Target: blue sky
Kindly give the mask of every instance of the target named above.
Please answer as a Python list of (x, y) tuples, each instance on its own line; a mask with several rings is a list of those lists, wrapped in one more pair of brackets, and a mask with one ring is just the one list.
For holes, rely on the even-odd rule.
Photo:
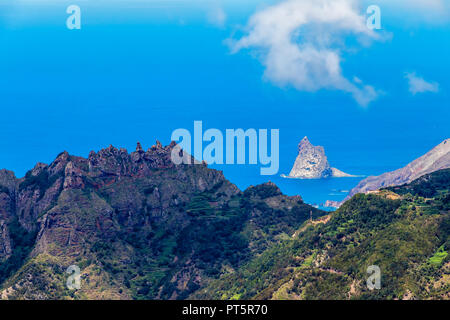
[[(251, 19), (265, 9), (272, 18), (271, 10), (283, 5), (283, 1), (102, 1), (57, 1), (5, 0), (0, 5), (0, 47), (0, 167), (12, 170), (20, 177), (38, 161), (49, 163), (63, 150), (82, 156), (111, 144), (133, 151), (138, 140), (148, 149), (157, 138), (168, 145), (173, 129), (193, 127), (193, 120), (202, 120), (206, 128), (280, 128), (280, 173), (287, 173), (294, 161), (298, 142), (307, 134), (313, 144), (323, 145), (333, 166), (351, 173), (369, 175), (395, 169), (418, 157), (449, 136), (450, 104), (449, 100), (450, 80), (450, 22), (447, 3), (431, 0), (432, 6), (421, 0), (391, 2), (370, 1), (381, 6), (383, 30), (376, 31), (380, 39), (364, 31), (357, 31), (360, 25), (353, 23), (346, 29), (321, 29), (332, 37), (329, 43), (311, 39), (319, 23), (315, 20), (298, 26), (301, 37), (292, 44), (303, 48), (308, 44), (323, 51), (329, 49), (338, 54), (341, 72), (331, 80), (320, 64), (310, 70), (307, 79), (296, 77), (302, 74), (283, 69), (287, 57), (280, 47), (274, 47), (275, 39), (267, 45), (267, 30), (263, 29), (264, 37), (237, 47), (239, 40), (252, 36)], [(259, 167), (221, 167), (229, 179), (243, 188), (258, 179)], [(78, 4), (82, 11), (82, 30), (68, 30), (65, 25), (67, 4)], [(377, 94), (365, 106), (355, 98), (355, 87), (371, 86)], [(354, 12), (363, 17), (367, 2), (347, 0), (356, 3)], [(267, 60), (267, 51), (276, 50), (279, 65)], [(332, 23), (344, 23), (347, 15), (337, 17)], [(344, 80), (352, 84), (341, 85)]]

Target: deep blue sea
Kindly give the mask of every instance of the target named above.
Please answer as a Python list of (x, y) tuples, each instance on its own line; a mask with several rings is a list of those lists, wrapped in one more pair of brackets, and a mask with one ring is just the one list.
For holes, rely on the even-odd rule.
[[(313, 144), (324, 146), (331, 165), (345, 172), (360, 175), (376, 175), (404, 166), (450, 136), (450, 62), (450, 25), (446, 23), (431, 26), (410, 24), (389, 13), (385, 14), (384, 28), (393, 35), (390, 39), (346, 55), (342, 65), (345, 75), (350, 78), (356, 75), (384, 93), (368, 107), (361, 107), (347, 94), (335, 91), (301, 92), (289, 87), (280, 88), (263, 78), (264, 68), (255, 56), (245, 51), (232, 54), (224, 41), (236, 34), (259, 5), (251, 1), (248, 5), (225, 7), (228, 19), (224, 27), (218, 27), (207, 22), (207, 10), (200, 5), (156, 5), (151, 6), (127, 5), (86, 5), (82, 2), (82, 30), (67, 30), (66, 1), (49, 4), (5, 0), (0, 7), (0, 167), (15, 171), (17, 176), (22, 176), (39, 161), (49, 163), (63, 150), (82, 157), (111, 144), (133, 151), (138, 140), (146, 150), (158, 140), (168, 145), (173, 129), (184, 128), (191, 130), (194, 120), (202, 120), (205, 128), (280, 129), (280, 172), (274, 176), (261, 176), (257, 165), (218, 166), (229, 180), (242, 189), (271, 179), (288, 195), (300, 195), (309, 203), (320, 204), (328, 200), (341, 200), (362, 178), (347, 178), (320, 180), (301, 180), (283, 179), (278, 175), (289, 173), (296, 156), (298, 143), (306, 135)], [(438, 94), (410, 95), (403, 73), (414, 71), (441, 84)]]

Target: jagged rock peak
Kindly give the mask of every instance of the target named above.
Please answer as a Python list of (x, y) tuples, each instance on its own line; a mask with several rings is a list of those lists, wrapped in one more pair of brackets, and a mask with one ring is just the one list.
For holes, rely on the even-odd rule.
[(275, 189), (277, 194), (282, 194), (281, 190), (276, 184), (269, 180), (269, 181), (262, 184), (261, 185), (265, 187), (269, 187), (274, 189), (274, 191)]
[(31, 173), (33, 176), (37, 176), (38, 175), (44, 170), (48, 167), (48, 165), (44, 163), (38, 162), (31, 171)]
[(12, 179), (16, 179), (15, 174), (14, 172), (6, 169), (1, 169), (0, 172), (0, 180), (3, 176), (4, 177)]
[(59, 154), (58, 155), (56, 158), (56, 160), (67, 160), (70, 156), (70, 154), (66, 151), (64, 151)]
[(111, 152), (117, 152), (118, 150), (118, 149), (114, 147), (114, 146), (110, 144), (108, 148), (106, 150), (110, 151)]
[(119, 149), (113, 146), (114, 145), (110, 145), (108, 146), (110, 147), (99, 150), (97, 154), (95, 151), (91, 151), (89, 154), (89, 159), (97, 157), (102, 157), (104, 158), (112, 156), (114, 157), (117, 156), (121, 156), (119, 155), (124, 153), (127, 154), (129, 153), (125, 150), (127, 149)]
[(152, 151), (159, 149), (163, 149), (163, 147), (160, 141), (158, 140), (156, 140), (156, 145), (153, 145), (150, 149), (150, 150), (154, 150)]
[(329, 165), (323, 146), (315, 146), (310, 143), (309, 139), (305, 136), (300, 142), (298, 146), (298, 154), (289, 176), (282, 175), (283, 177), (305, 179), (316, 179), (332, 177), (347, 177), (352, 176), (334, 168)]
[(154, 145), (145, 152), (140, 142), (137, 142), (135, 151), (129, 154), (126, 148), (121, 148), (119, 149), (111, 145), (107, 148), (101, 149), (97, 152), (91, 150), (87, 159), (92, 159), (97, 157), (106, 158), (113, 156), (114, 157), (118, 156), (122, 158), (128, 155), (132, 155), (136, 153), (141, 154), (141, 156), (156, 154), (161, 156), (165, 153), (169, 153), (176, 145), (176, 142), (172, 141), (168, 146), (163, 146), (161, 142), (157, 140), (155, 145)]
[[(113, 177), (134, 176), (147, 176), (151, 174), (151, 170), (157, 169), (171, 168), (177, 166), (172, 162), (171, 153), (177, 144), (173, 141), (167, 146), (163, 146), (160, 141), (156, 141), (156, 145), (144, 152), (141, 143), (137, 142), (136, 152), (129, 153), (124, 147), (119, 149), (111, 145), (107, 148), (101, 149), (98, 152), (90, 151), (88, 158), (79, 157), (71, 155), (66, 151), (59, 154), (53, 162), (49, 165), (38, 163), (30, 173), (35, 177), (45, 170), (54, 181), (60, 176), (71, 176), (73, 181), (66, 183), (67, 187), (78, 186), (84, 185), (77, 179), (81, 177), (113, 179)], [(1, 178), (7, 174), (0, 174), (0, 183), (6, 186), (10, 184), (14, 185), (15, 178), (11, 179)], [(4, 180), (13, 181), (12, 183), (1, 183)], [(100, 181), (99, 186), (104, 182)]]
[(0, 186), (6, 187), (10, 190), (14, 190), (16, 185), (17, 179), (14, 173), (14, 172), (5, 169), (1, 169), (0, 172)]
[(307, 136), (305, 136), (301, 141), (298, 146), (299, 151), (302, 148), (307, 147), (311, 147), (313, 146), (310, 142)]

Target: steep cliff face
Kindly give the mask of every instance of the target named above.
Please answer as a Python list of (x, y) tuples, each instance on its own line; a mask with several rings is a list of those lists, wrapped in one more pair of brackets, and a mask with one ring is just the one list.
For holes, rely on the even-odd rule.
[(7, 221), (12, 215), (15, 209), (15, 191), (17, 183), (17, 180), (13, 172), (5, 170), (0, 170), (0, 221)]
[(12, 252), (11, 238), (10, 238), (8, 229), (7, 225), (4, 221), (0, 221), (0, 262), (2, 262), (10, 257)]
[(358, 193), (365, 193), (377, 190), (384, 187), (396, 186), (411, 182), (416, 179), (426, 174), (442, 169), (450, 168), (450, 139), (447, 139), (424, 155), (410, 163), (406, 166), (400, 169), (390, 172), (385, 173), (379, 176), (371, 176), (363, 180), (354, 188), (350, 192), (346, 199), (346, 200)]
[(298, 155), (289, 175), (290, 176), (283, 176), (288, 178), (311, 179), (317, 179), (333, 177), (351, 177), (351, 175), (345, 173), (335, 168), (330, 167), (323, 146), (313, 146), (309, 141), (307, 137), (304, 137), (298, 146)]
[(13, 172), (5, 170), (0, 170), (0, 262), (4, 261), (10, 257), (12, 252), (12, 241), (9, 234), (8, 226), (8, 222), (14, 217), (15, 211), (15, 191), (17, 180)]

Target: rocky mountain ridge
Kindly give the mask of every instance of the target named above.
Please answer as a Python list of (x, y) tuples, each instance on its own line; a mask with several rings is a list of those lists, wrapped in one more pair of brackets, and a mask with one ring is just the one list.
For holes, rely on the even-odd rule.
[[(39, 163), (22, 178), (17, 179), (11, 171), (0, 170), (0, 296), (5, 299), (58, 299), (71, 297), (90, 299), (182, 299), (224, 270), (232, 270), (286, 234), (292, 233), (311, 215), (315, 217), (324, 213), (303, 203), (301, 197), (285, 197), (276, 186), (270, 183), (252, 187), (242, 192), (225, 178), (221, 171), (209, 169), (205, 163), (175, 165), (171, 160), (171, 154), (177, 145), (173, 142), (165, 147), (158, 142), (145, 152), (139, 143), (133, 153), (111, 146), (98, 152), (91, 152), (87, 158), (78, 157), (62, 151), (50, 165)], [(66, 288), (66, 268), (71, 265), (79, 265), (83, 273), (83, 288), (75, 293)]]

